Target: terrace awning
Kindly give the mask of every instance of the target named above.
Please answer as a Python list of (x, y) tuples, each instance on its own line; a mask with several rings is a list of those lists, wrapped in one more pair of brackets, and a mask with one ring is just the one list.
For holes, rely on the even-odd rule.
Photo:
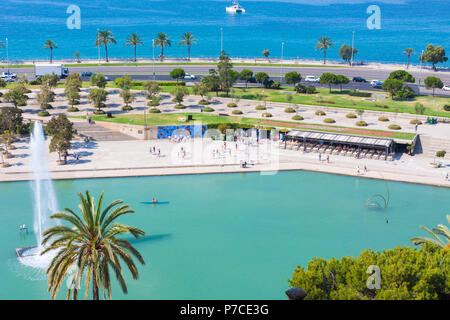
[(286, 135), (287, 139), (306, 139), (309, 141), (321, 141), (329, 143), (338, 144), (342, 144), (353, 145), (370, 148), (389, 148), (393, 144), (393, 140), (391, 139), (350, 135), (330, 133), (324, 133), (312, 131), (294, 130)]

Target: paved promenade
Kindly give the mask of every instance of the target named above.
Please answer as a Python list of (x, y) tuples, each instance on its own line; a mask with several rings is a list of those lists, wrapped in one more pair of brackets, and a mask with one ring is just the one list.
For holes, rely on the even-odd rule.
[[(392, 161), (357, 159), (331, 155), (328, 164), (326, 155), (322, 155), (322, 161), (319, 161), (317, 153), (305, 153), (298, 151), (280, 149), (277, 144), (266, 141), (257, 144), (249, 139), (238, 143), (227, 142), (226, 146), (221, 142), (208, 139), (195, 139), (179, 143), (167, 141), (110, 141), (85, 143), (74, 141), (71, 155), (80, 154), (78, 164), (74, 157), (68, 157), (68, 165), (60, 166), (56, 165), (57, 154), (53, 153), (49, 155), (49, 167), (53, 179), (68, 179), (165, 175), (243, 172), (261, 172), (261, 174), (274, 174), (278, 171), (289, 170), (305, 170), (396, 181), (450, 187), (450, 180), (446, 179), (446, 174), (450, 172), (450, 166), (444, 162), (444, 167), (438, 169), (428, 166), (434, 159), (425, 157), (413, 157), (405, 155)], [(27, 138), (15, 144), (18, 149), (14, 151), (15, 157), (9, 161), (12, 166), (0, 169), (0, 181), (18, 181), (29, 180), (33, 178), (29, 168), (30, 156)], [(248, 162), (247, 168), (242, 168), (241, 162)], [(367, 166), (367, 173), (363, 170)]]

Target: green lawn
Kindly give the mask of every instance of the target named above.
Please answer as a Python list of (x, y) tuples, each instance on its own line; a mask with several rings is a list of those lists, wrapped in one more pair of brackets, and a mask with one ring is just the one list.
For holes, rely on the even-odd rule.
[[(356, 135), (363, 135), (377, 137), (412, 140), (416, 134), (411, 133), (377, 130), (372, 130), (360, 128), (352, 128), (340, 126), (336, 126), (298, 122), (271, 120), (242, 117), (232, 116), (222, 116), (210, 114), (198, 113), (172, 113), (170, 114), (147, 114), (144, 120), (144, 114), (130, 114), (116, 115), (109, 119), (106, 115), (90, 116), (95, 121), (102, 121), (126, 124), (143, 125), (180, 125), (193, 124), (197, 121), (203, 124), (234, 124), (249, 125), (263, 127), (296, 128), (316, 131), (342, 133)], [(183, 121), (179, 118), (185, 118), (189, 114), (193, 115), (193, 121)], [(84, 115), (71, 118), (86, 118)], [(356, 130), (360, 132), (351, 132)]]

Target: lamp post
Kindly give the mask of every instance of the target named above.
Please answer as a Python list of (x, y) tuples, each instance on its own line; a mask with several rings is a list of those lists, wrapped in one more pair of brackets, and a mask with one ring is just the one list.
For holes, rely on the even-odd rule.
[(281, 51), (281, 68), (280, 83), (283, 83), (283, 65), (284, 49), (284, 42), (282, 42)]
[(98, 55), (98, 62), (99, 66), (101, 64), (100, 59), (100, 50), (99, 35), (99, 30), (97, 27), (97, 39)]
[(8, 38), (6, 38), (6, 45), (7, 59), (7, 63), (8, 75), (9, 73), (9, 49), (8, 42)]
[(354, 60), (354, 41), (355, 31), (353, 31), (352, 42), (352, 51), (351, 62), (351, 66), (353, 66)]
[(221, 48), (220, 55), (222, 55), (223, 49), (223, 28), (219, 29), (221, 30)]
[(153, 81), (155, 81), (155, 39), (152, 39), (153, 56)]

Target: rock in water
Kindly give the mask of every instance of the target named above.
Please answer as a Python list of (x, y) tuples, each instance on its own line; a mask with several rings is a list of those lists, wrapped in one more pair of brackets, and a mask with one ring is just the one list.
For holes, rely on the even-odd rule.
[(303, 289), (296, 287), (294, 288), (289, 289), (285, 292), (289, 299), (290, 300), (303, 300), (307, 295), (307, 294)]

